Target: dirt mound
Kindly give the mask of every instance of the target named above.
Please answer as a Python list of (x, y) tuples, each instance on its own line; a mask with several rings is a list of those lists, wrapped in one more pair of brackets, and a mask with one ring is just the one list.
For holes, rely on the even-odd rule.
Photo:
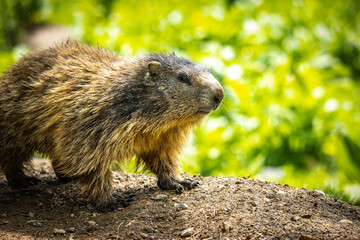
[(207, 177), (193, 176), (202, 183), (200, 187), (179, 195), (174, 192), (162, 191), (156, 187), (156, 177), (145, 175), (114, 173), (116, 194), (118, 198), (133, 198), (129, 206), (109, 213), (100, 213), (83, 199), (78, 197), (79, 190), (73, 184), (59, 185), (47, 160), (36, 159), (30, 174), (41, 179), (41, 184), (26, 190), (14, 191), (8, 188), (4, 177), (0, 176), (0, 239), (185, 239), (344, 239), (360, 239), (360, 208), (333, 198), (319, 191), (311, 191), (259, 180), (240, 178)]

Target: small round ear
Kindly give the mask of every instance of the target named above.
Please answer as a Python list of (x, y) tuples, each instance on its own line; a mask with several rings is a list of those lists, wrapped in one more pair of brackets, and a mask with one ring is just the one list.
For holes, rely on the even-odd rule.
[(155, 77), (158, 76), (158, 75), (160, 71), (159, 66), (160, 68), (160, 62), (154, 61), (150, 62), (149, 62), (147, 66), (148, 67), (148, 71), (151, 77)]

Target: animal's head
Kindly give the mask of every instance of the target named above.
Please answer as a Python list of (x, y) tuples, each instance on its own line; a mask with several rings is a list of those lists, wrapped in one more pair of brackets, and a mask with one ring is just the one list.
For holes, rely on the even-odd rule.
[(153, 54), (148, 56), (146, 64), (147, 70), (146, 78), (151, 81), (157, 84), (158, 88), (168, 103), (168, 107), (167, 112), (171, 112), (172, 116), (176, 116), (178, 119), (187, 120), (197, 120), (201, 119), (212, 111), (217, 109), (220, 105), (224, 96), (224, 91), (221, 85), (214, 77), (209, 69), (201, 65), (184, 58), (177, 57), (175, 54)]

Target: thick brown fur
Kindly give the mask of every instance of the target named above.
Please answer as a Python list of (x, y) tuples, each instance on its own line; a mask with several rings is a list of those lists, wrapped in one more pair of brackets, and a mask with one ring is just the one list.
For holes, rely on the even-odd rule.
[(23, 175), (23, 166), (30, 161), (35, 152), (47, 155), (52, 162), (54, 170), (60, 178), (71, 178), (83, 186), (83, 193), (101, 208), (113, 204), (111, 164), (125, 161), (135, 155), (139, 164), (157, 175), (159, 187), (163, 189), (174, 189), (180, 192), (185, 188), (194, 188), (198, 183), (188, 179), (184, 180), (180, 178), (179, 156), (193, 129), (209, 112), (218, 108), (224, 95), (223, 89), (208, 69), (187, 59), (177, 57), (173, 54), (152, 54), (139, 58), (122, 57), (103, 49), (70, 42), (52, 48), (35, 51), (25, 56), (4, 73), (0, 80), (0, 168), (5, 174), (11, 187), (25, 187), (35, 183), (36, 179)]

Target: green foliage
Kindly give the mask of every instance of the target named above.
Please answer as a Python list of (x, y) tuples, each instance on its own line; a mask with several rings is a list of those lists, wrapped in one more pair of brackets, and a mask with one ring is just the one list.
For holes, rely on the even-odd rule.
[[(262, 0), (164, 1), (120, 1), (88, 0), (66, 1), (56, 0), (42, 1), (38, 0), (18, 1), (3, 0), (7, 15), (1, 19), (14, 27), (10, 31), (4, 26), (0, 32), (3, 49), (8, 49), (12, 42), (6, 36), (13, 34), (18, 44), (21, 31), (28, 24), (48, 23), (68, 25), (76, 38), (88, 43), (101, 45), (125, 55), (139, 55), (154, 51), (173, 52), (209, 66), (224, 87), (226, 94), (222, 107), (211, 115), (201, 128), (196, 129), (193, 144), (187, 149), (183, 168), (190, 173), (200, 173), (204, 175), (224, 175), (265, 177), (265, 169), (273, 169), (275, 180), (295, 186), (324, 189), (330, 192), (343, 191), (349, 183), (359, 186), (360, 178), (359, 154), (360, 134), (359, 124), (360, 120), (360, 2), (355, 0), (337, 1), (287, 0), (271, 1)], [(10, 51), (0, 53), (0, 69), (4, 70), (15, 57)], [(29, 9), (26, 16), (20, 16), (25, 7)]]

